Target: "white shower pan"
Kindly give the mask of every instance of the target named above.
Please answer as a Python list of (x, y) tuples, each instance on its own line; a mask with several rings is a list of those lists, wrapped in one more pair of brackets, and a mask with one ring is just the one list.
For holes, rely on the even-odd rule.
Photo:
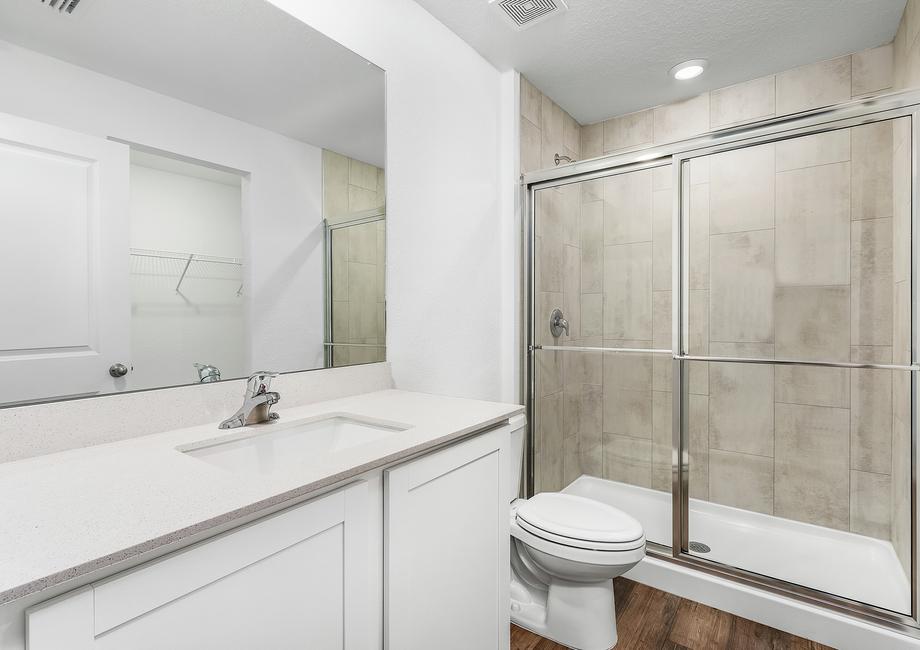
[[(910, 585), (891, 543), (882, 540), (690, 498), (689, 527), (690, 541), (703, 543), (710, 548), (710, 552), (690, 554), (727, 565), (902, 613), (910, 611)], [(640, 521), (649, 541), (671, 546), (671, 494), (589, 476), (581, 476), (562, 491), (588, 497), (622, 509)]]

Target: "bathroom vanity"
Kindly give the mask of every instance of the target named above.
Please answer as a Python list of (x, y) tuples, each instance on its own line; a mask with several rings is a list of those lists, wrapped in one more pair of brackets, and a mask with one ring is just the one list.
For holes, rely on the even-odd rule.
[[(508, 481), (510, 432), (524, 425), (519, 406), (386, 390), (281, 410), (277, 423), (241, 428), (222, 436), (215, 423), (53, 454), (0, 465), (0, 490), (16, 491), (19, 497), (2, 502), (0, 549), (0, 647), (4, 650), (80, 650), (92, 648), (379, 648), (422, 649), (439, 647), (500, 648), (508, 645)], [(53, 486), (69, 485), (66, 496)]]

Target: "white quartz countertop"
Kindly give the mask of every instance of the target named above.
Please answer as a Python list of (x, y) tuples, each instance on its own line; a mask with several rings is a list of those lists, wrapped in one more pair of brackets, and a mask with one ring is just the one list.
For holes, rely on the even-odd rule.
[(252, 515), (493, 425), (523, 412), (523, 406), (445, 397), (395, 390), (387, 390), (279, 410), (282, 423), (336, 412), (401, 423), (412, 427), (322, 458), (307, 459), (302, 465), (269, 475), (230, 472), (176, 450), (180, 446), (242, 431), (219, 431), (214, 423), (0, 464), (0, 604), (131, 559)]

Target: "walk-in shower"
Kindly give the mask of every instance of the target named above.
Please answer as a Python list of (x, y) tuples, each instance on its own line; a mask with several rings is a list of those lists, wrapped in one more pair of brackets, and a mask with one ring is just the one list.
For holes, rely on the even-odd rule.
[[(641, 520), (652, 555), (900, 629), (918, 627), (915, 552), (916, 351), (914, 214), (916, 131), (920, 94), (907, 92), (716, 133), (697, 139), (527, 174), (528, 386), (531, 420), (530, 491), (563, 490), (609, 502)], [(568, 331), (550, 327), (553, 312), (568, 323)]]

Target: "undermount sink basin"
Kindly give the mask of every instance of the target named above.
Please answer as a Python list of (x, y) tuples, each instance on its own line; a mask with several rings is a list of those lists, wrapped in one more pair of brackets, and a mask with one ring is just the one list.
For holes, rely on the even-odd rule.
[(364, 444), (370, 443), (397, 432), (409, 429), (408, 425), (373, 420), (346, 414), (332, 414), (291, 422), (283, 422), (245, 427), (237, 433), (206, 441), (180, 446), (177, 450), (210, 464), (230, 471), (269, 474), (304, 465), (321, 463), (323, 459)]

